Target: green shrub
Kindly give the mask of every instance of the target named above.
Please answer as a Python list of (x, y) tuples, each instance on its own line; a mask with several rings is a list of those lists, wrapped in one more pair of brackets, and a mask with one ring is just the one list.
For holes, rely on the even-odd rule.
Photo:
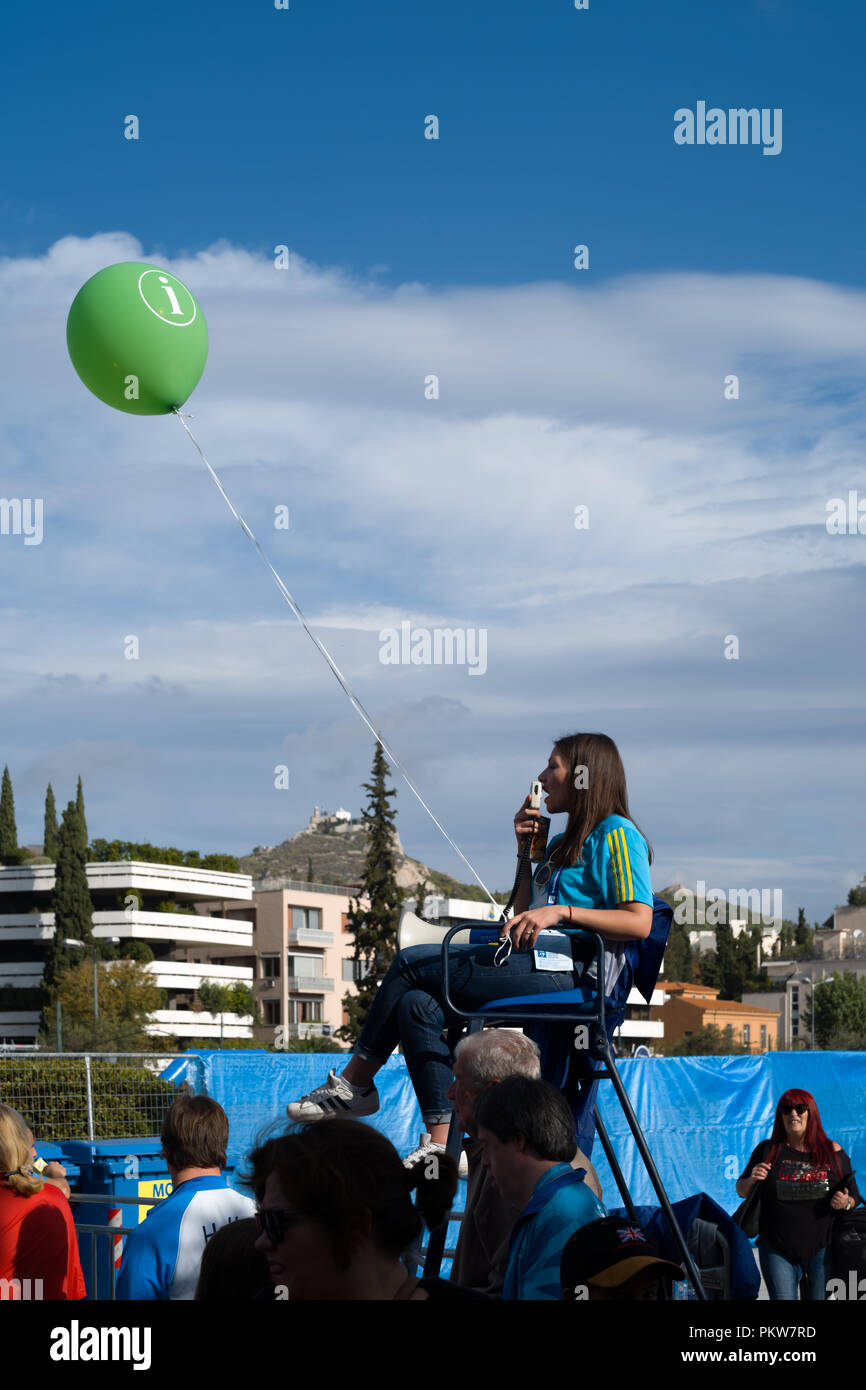
[[(31, 1057), (0, 1057), (0, 1100), (24, 1114), (39, 1139), (56, 1141), (87, 1138), (87, 1118), (85, 1064), (83, 1058), (41, 1058)], [(102, 1140), (148, 1137), (158, 1133), (165, 1115), (180, 1091), (177, 1085), (162, 1080), (144, 1067), (122, 1062), (101, 1062), (94, 1059), (91, 1063), (94, 1129), (94, 1138)]]

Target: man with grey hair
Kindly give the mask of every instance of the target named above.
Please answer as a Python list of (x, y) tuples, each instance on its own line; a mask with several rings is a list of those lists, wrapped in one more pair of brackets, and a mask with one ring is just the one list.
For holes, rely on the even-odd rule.
[[(521, 1214), (519, 1208), (506, 1202), (493, 1185), (488, 1170), (481, 1165), (481, 1147), (472, 1134), (467, 1147), (469, 1166), (466, 1205), (450, 1278), (454, 1282), (496, 1299), (501, 1295), (512, 1227)], [(470, 1034), (458, 1043), (454, 1055), (454, 1079), (446, 1095), (453, 1101), (457, 1121), (465, 1133), (471, 1129), (472, 1110), (477, 1097), (490, 1087), (515, 1075), (538, 1081), (542, 1075), (537, 1045), (522, 1033), (497, 1027)], [(571, 1167), (586, 1169), (586, 1185), (600, 1200), (602, 1192), (596, 1171), (588, 1159), (577, 1148)]]

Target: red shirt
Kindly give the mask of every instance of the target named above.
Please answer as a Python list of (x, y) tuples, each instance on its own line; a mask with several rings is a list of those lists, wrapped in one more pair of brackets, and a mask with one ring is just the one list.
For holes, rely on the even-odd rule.
[(30, 1196), (20, 1195), (0, 1181), (0, 1280), (21, 1280), (20, 1287), (0, 1283), (0, 1299), (78, 1300), (87, 1297), (79, 1256), (77, 1240), (70, 1204), (58, 1189), (46, 1181), (41, 1191)]

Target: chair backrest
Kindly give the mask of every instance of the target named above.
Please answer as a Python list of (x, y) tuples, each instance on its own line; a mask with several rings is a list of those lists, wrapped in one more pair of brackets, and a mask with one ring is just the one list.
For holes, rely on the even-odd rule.
[(637, 962), (633, 983), (649, 1005), (660, 970), (673, 918), (673, 909), (657, 896), (653, 894), (653, 915), (650, 935), (641, 941), (637, 949)]

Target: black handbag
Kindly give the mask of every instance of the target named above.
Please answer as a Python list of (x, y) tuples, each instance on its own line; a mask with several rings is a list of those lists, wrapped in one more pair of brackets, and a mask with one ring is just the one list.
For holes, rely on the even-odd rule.
[(732, 1220), (750, 1240), (759, 1234), (760, 1214), (761, 1183), (757, 1182), (752, 1190), (732, 1215)]
[[(760, 1215), (760, 1200), (764, 1183), (756, 1182), (752, 1190), (732, 1215), (732, 1221), (751, 1239), (757, 1237), (759, 1233)], [(764, 1162), (770, 1147), (769, 1141), (764, 1141), (759, 1162)]]
[(853, 1271), (859, 1281), (866, 1273), (866, 1207), (860, 1206), (849, 1210), (837, 1212), (834, 1219), (831, 1245), (833, 1273), (838, 1277), (846, 1278)]

